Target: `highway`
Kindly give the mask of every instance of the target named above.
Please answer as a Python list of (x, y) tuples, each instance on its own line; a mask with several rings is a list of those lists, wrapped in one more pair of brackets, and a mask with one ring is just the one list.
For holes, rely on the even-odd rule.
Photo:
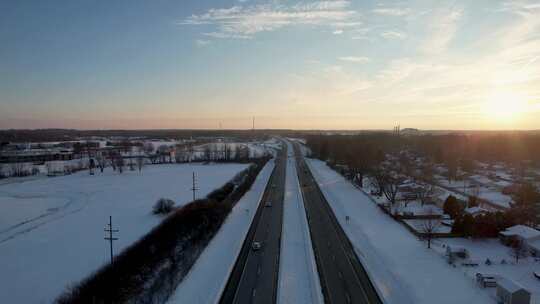
[[(276, 158), (276, 165), (265, 191), (243, 246), (220, 300), (221, 304), (238, 303), (252, 303), (263, 304), (276, 302), (278, 273), (283, 213), (283, 204), (285, 184), (287, 151), (287, 144), (282, 144), (283, 149), (278, 154)], [(251, 249), (253, 241), (262, 243), (261, 249), (255, 251)], [(272, 203), (272, 207), (265, 207), (267, 201)]]
[(302, 190), (312, 241), (318, 271), (325, 303), (329, 304), (334, 303), (382, 303), (366, 272), (355, 253), (352, 245), (337, 220), (305, 161), (297, 142), (294, 147), (299, 179)]

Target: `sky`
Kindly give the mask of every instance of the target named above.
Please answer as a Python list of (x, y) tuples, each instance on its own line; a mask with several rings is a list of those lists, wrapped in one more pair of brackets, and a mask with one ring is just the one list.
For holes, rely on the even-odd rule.
[(0, 128), (152, 129), (161, 128), (251, 129), (253, 116), (257, 128), (324, 129), (390, 129), (394, 126), (430, 129), (540, 129), (540, 1), (497, 1), (493, 0), (455, 1), (348, 1), (162, 0), (89, 1), (85, 0), (16, 1), (0, 0)]

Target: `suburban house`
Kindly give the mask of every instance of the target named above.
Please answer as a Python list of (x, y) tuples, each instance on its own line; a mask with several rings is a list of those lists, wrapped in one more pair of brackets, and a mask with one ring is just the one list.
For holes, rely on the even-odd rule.
[(530, 304), (531, 295), (530, 292), (516, 282), (506, 278), (499, 278), (497, 281), (497, 289), (496, 293), (498, 301), (498, 303), (507, 304)]
[(504, 245), (509, 245), (516, 241), (520, 241), (524, 242), (528, 246), (532, 245), (535, 241), (540, 240), (540, 231), (530, 227), (523, 225), (516, 225), (511, 227), (510, 227), (503, 231), (499, 232), (499, 238)]

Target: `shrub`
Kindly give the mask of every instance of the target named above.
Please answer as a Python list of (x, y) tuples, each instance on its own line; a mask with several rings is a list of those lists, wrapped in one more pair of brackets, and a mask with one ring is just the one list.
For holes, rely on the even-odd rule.
[(160, 198), (153, 207), (153, 213), (156, 214), (166, 214), (170, 212), (174, 209), (175, 202), (172, 200), (164, 198)]
[(232, 193), (235, 187), (234, 184), (230, 183), (227, 183), (223, 186), (213, 191), (209, 194), (207, 196), (208, 199), (214, 200), (220, 202), (224, 200), (231, 193)]

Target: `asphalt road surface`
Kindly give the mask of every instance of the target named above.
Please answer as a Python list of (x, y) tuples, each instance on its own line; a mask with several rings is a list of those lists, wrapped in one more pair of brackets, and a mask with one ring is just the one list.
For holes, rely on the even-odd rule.
[[(283, 205), (286, 171), (287, 145), (283, 144), (283, 148), (278, 154), (275, 167), (269, 182), (266, 188), (254, 219), (235, 265), (220, 300), (220, 303), (252, 303), (263, 304), (276, 302), (281, 236), (283, 213)], [(260, 242), (263, 246), (258, 250), (252, 250), (252, 242)], [(267, 202), (271, 202), (271, 207), (265, 206)]]
[(295, 143), (294, 147), (299, 179), (302, 190), (312, 241), (324, 299), (326, 304), (341, 303), (382, 303), (366, 272), (355, 253), (352, 245), (337, 220), (306, 163), (297, 143)]

